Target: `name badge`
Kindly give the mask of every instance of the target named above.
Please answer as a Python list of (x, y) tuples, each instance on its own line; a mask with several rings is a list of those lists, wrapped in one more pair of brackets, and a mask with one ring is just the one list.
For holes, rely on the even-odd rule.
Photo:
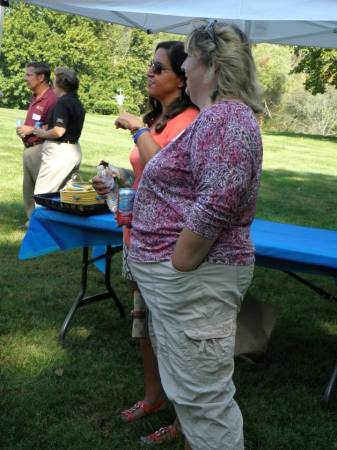
[(41, 115), (34, 113), (33, 112), (32, 119), (32, 120), (39, 121), (41, 119)]

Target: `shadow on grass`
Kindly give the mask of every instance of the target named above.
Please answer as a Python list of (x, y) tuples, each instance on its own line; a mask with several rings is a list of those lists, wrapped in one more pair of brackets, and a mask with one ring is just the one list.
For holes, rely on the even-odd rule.
[[(336, 209), (337, 187), (337, 177), (314, 173), (300, 173), (284, 170), (264, 170), (262, 174), (261, 187), (258, 198), (257, 211), (257, 217), (279, 222), (330, 229), (337, 229), (337, 214)], [(263, 214), (259, 213), (263, 210)]]
[[(59, 328), (77, 293), (79, 286), (81, 253), (79, 249), (50, 255), (24, 262), (17, 262), (17, 254), (22, 234), (0, 245), (0, 258), (4, 262), (1, 273), (2, 294), (1, 303), (2, 375), (7, 388), (1, 394), (3, 404), (1, 422), (7, 450), (53, 449), (68, 448), (79, 450), (84, 448), (136, 450), (138, 436), (147, 433), (172, 420), (170, 415), (165, 416), (165, 422), (153, 422), (153, 428), (149, 429), (148, 421), (140, 422), (127, 430), (119, 425), (118, 415), (120, 408), (142, 397), (142, 376), (140, 359), (136, 343), (130, 339), (130, 317), (122, 322), (112, 301), (107, 300), (79, 309), (75, 315), (65, 342), (65, 349), (60, 347), (57, 340)], [(318, 401), (332, 369), (336, 351), (336, 306), (322, 300), (309, 290), (280, 272), (258, 268), (251, 290), (254, 296), (276, 304), (281, 312), (266, 355), (262, 363), (250, 365), (238, 361), (235, 376), (239, 400), (246, 422), (247, 449), (308, 450), (329, 447), (329, 434), (336, 429), (333, 415), (318, 409)], [(263, 174), (259, 205), (265, 219), (311, 226), (336, 228), (336, 177), (324, 175), (277, 170), (267, 170)], [(23, 207), (19, 202), (4, 203), (0, 204), (6, 231), (13, 233)], [(112, 269), (116, 289), (124, 304), (130, 307), (130, 297), (120, 273), (120, 255), (116, 255)], [(103, 284), (101, 275), (94, 270), (90, 278), (89, 289), (95, 290)], [(92, 176), (92, 167), (84, 165), (81, 170), (87, 180)], [(317, 436), (310, 434), (314, 420), (316, 429), (324, 430)], [(309, 442), (299, 442), (302, 436), (310, 436)], [(180, 448), (179, 443), (169, 448)]]
[(299, 138), (303, 138), (317, 140), (337, 143), (337, 136), (326, 136), (318, 135), (301, 133), (289, 132), (283, 132), (267, 130), (263, 130), (263, 134), (266, 135), (275, 136), (286, 137)]
[(0, 224), (6, 225), (10, 225), (13, 229), (17, 228), (18, 224), (21, 224), (25, 222), (26, 218), (23, 206), (23, 203), (19, 202), (7, 202), (0, 201)]
[[(56, 337), (64, 319), (80, 290), (82, 252), (78, 249), (65, 252), (59, 252), (25, 261), (18, 261), (18, 247), (12, 245), (0, 246), (0, 254), (6, 263), (2, 271), (2, 316), (0, 320), (2, 324), (2, 335), (18, 332), (30, 333), (33, 329), (37, 332), (50, 332), (54, 330)], [(91, 336), (94, 329), (105, 329), (111, 326), (112, 317), (119, 322), (119, 313), (112, 298), (108, 298), (93, 304), (79, 308), (76, 312), (71, 323), (68, 334), (72, 334), (72, 327), (80, 327), (74, 335), (75, 339), (81, 340)], [(128, 312), (130, 295), (125, 282), (121, 276), (121, 255), (115, 255), (112, 261), (111, 274), (112, 285)], [(90, 295), (105, 291), (104, 276), (92, 265), (88, 270), (88, 279), (86, 295)]]

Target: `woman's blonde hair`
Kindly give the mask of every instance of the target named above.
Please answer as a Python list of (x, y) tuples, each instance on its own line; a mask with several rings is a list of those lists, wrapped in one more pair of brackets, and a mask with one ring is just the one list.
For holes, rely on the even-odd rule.
[(193, 31), (187, 39), (185, 46), (186, 52), (198, 58), (207, 67), (215, 70), (216, 78), (216, 88), (212, 96), (213, 102), (231, 97), (236, 97), (252, 108), (255, 113), (263, 112), (263, 107), (261, 101), (261, 91), (256, 79), (256, 69), (249, 42), (247, 36), (237, 27), (229, 24), (213, 22), (207, 25), (199, 27)]

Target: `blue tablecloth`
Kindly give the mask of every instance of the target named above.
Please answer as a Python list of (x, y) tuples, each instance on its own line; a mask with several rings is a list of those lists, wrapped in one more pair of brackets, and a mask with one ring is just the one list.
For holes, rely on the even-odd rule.
[(34, 211), (30, 221), (29, 227), (23, 239), (19, 253), (19, 259), (24, 260), (44, 255), (53, 252), (81, 247), (87, 247), (103, 245), (108, 245), (117, 246), (122, 245), (122, 230), (117, 224), (112, 214), (95, 215), (86, 217), (63, 213), (42, 207), (37, 207)]
[[(256, 249), (257, 264), (285, 270), (305, 272), (310, 270), (323, 275), (332, 275), (337, 277), (337, 231), (291, 225), (257, 219), (252, 224), (252, 236)], [(23, 260), (47, 254), (52, 252), (80, 247), (85, 247), (105, 245), (109, 244), (113, 246), (122, 244), (122, 229), (117, 226), (114, 216), (110, 214), (98, 215), (86, 217), (57, 212), (43, 207), (37, 207), (32, 215), (29, 228), (23, 240), (18, 257)]]
[(255, 219), (252, 226), (252, 236), (256, 249), (257, 264), (289, 271), (310, 272), (337, 277), (337, 231), (293, 225)]

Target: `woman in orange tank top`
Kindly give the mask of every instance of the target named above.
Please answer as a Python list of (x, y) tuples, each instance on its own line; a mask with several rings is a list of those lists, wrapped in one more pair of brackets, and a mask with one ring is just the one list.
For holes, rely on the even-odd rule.
[[(190, 125), (198, 114), (198, 110), (192, 103), (186, 91), (186, 82), (185, 75), (181, 68), (186, 56), (183, 43), (179, 41), (167, 41), (158, 44), (155, 50), (154, 59), (150, 62), (147, 74), (150, 111), (141, 119), (129, 113), (123, 113), (116, 119), (116, 127), (131, 131), (135, 145), (131, 151), (130, 160), (134, 173), (132, 188), (137, 189), (142, 173), (147, 162), (159, 151), (174, 139)], [(123, 275), (129, 282), (134, 295), (133, 328), (133, 337), (139, 337), (144, 369), (144, 380), (145, 392), (144, 399), (135, 403), (131, 408), (122, 411), (121, 418), (127, 424), (157, 411), (164, 406), (165, 400), (157, 365), (156, 357), (153, 350), (146, 325), (146, 308), (136, 284), (133, 279), (127, 263), (127, 254), (130, 237), (130, 228), (124, 227)], [(140, 439), (143, 443), (151, 445), (178, 438), (176, 424), (172, 424)], [(93, 180), (96, 191), (103, 196), (108, 192), (102, 179), (96, 176)], [(116, 169), (122, 180), (126, 182), (125, 171)]]

